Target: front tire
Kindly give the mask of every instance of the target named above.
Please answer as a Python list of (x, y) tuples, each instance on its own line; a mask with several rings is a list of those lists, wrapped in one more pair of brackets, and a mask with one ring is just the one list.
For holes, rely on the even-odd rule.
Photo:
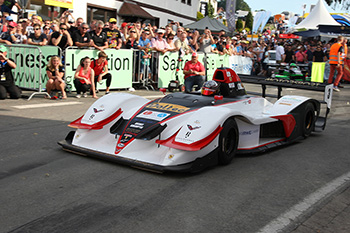
[(305, 107), (303, 120), (302, 131), (302, 135), (305, 139), (306, 138), (312, 133), (313, 129), (314, 129), (316, 116), (315, 115), (315, 109), (314, 105), (310, 102), (308, 102)]
[(229, 119), (223, 124), (223, 129), (220, 134), (219, 139), (219, 147), (218, 158), (219, 164), (224, 165), (226, 165), (230, 163), (234, 157), (237, 151), (239, 135), (238, 127), (236, 121), (233, 119)]

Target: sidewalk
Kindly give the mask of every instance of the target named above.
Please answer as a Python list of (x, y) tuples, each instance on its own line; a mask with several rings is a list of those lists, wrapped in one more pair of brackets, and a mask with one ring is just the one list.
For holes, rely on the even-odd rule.
[(341, 193), (335, 196), (324, 206), (317, 212), (309, 218), (294, 230), (293, 233), (311, 233), (315, 232), (326, 233), (346, 233), (350, 232), (350, 186)]

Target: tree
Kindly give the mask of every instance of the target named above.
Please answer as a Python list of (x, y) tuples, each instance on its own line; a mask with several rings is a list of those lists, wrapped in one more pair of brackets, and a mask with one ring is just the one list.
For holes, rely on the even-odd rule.
[(214, 16), (214, 9), (213, 5), (212, 5), (210, 0), (209, 0), (208, 5), (208, 16), (211, 18), (215, 17)]
[[(238, 10), (247, 11), (251, 11), (251, 9), (247, 3), (243, 0), (237, 0), (236, 3), (236, 11)], [(218, 7), (223, 7), (226, 11), (226, 0), (223, 0), (218, 3)]]
[(243, 28), (243, 21), (240, 19), (238, 19), (236, 23), (236, 30), (241, 31)]
[(250, 31), (252, 30), (253, 26), (253, 16), (251, 12), (252, 11), (249, 11), (247, 16), (246, 17), (246, 22), (245, 27), (250, 29)]

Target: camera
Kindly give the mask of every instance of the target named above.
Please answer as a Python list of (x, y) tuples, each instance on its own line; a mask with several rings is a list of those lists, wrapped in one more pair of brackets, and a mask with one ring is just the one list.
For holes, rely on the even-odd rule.
[(68, 10), (69, 13), (73, 13), (73, 10)]

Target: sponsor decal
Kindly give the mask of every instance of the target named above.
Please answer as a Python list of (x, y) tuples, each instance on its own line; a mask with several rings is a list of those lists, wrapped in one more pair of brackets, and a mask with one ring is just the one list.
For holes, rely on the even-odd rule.
[(145, 111), (144, 111), (138, 115), (136, 116), (139, 118), (143, 118), (157, 121), (161, 121), (170, 115), (171, 114), (160, 112), (147, 110)]
[(253, 102), (250, 100), (246, 100), (248, 101), (244, 101), (243, 104), (248, 105), (249, 105)]
[(247, 135), (252, 135), (257, 133), (260, 131), (257, 129), (255, 130), (244, 131), (240, 132), (241, 137), (242, 136)]
[(202, 127), (200, 126), (194, 126), (194, 127), (188, 124), (187, 125), (188, 129), (192, 131), (193, 130), (199, 129)]
[(120, 139), (120, 143), (127, 143), (132, 137), (132, 135), (128, 134), (124, 134), (121, 140)]
[(146, 108), (149, 108), (161, 110), (174, 112), (178, 113), (182, 113), (190, 109), (190, 108), (185, 107), (180, 105), (165, 103), (152, 103), (148, 105), (147, 104)]
[(136, 135), (142, 130), (139, 129), (128, 128), (124, 131), (129, 134)]
[(187, 132), (185, 135), (185, 138), (188, 138), (191, 134), (191, 132)]
[(228, 71), (226, 71), (227, 78), (228, 77), (230, 77), (230, 81), (232, 81), (231, 78), (231, 73)]
[(278, 104), (282, 105), (286, 105), (291, 106), (293, 104), (288, 103), (284, 103), (282, 102)]
[(135, 123), (130, 125), (131, 128), (143, 129), (144, 125), (144, 123), (141, 123), (137, 122)]
[(229, 83), (229, 88), (235, 88), (235, 83), (231, 82), (233, 83)]
[(101, 109), (93, 108), (94, 113), (98, 113), (104, 111), (104, 109), (102, 107)]
[(88, 120), (90, 121), (94, 119), (93, 118), (97, 115), (93, 114), (91, 115), (90, 116)]
[(120, 142), (117, 146), (117, 147), (121, 147), (121, 148), (125, 146), (125, 144), (121, 143)]
[(195, 141), (190, 139), (184, 138), (176, 138), (176, 141), (184, 143), (189, 143), (187, 142), (192, 143)]
[(240, 90), (244, 89), (244, 87), (242, 83), (237, 83), (237, 88)]

